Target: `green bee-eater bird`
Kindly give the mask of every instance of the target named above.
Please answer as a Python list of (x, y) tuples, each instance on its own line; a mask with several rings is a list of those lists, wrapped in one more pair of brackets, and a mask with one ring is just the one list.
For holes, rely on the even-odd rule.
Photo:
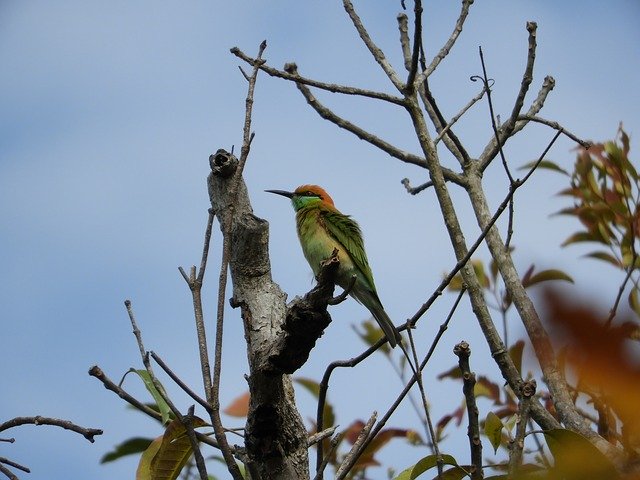
[(297, 231), (303, 252), (315, 275), (319, 272), (321, 263), (332, 255), (334, 248), (338, 250), (339, 265), (337, 284), (344, 289), (349, 288), (354, 274), (356, 278), (349, 294), (370, 311), (384, 332), (391, 346), (395, 347), (401, 338), (398, 331), (385, 311), (377, 294), (371, 270), (369, 266), (360, 228), (354, 220), (338, 211), (332, 199), (323, 188), (316, 185), (302, 185), (293, 192), (278, 190), (265, 190), (269, 192), (290, 198), (296, 214)]

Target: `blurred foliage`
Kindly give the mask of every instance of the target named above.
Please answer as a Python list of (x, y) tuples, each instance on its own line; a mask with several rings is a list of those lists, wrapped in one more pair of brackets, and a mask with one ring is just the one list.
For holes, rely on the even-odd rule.
[(640, 178), (636, 169), (629, 157), (630, 143), (628, 134), (620, 126), (616, 140), (593, 144), (589, 149), (579, 147), (573, 173), (561, 172), (570, 177), (570, 185), (558, 194), (569, 197), (574, 203), (556, 213), (574, 217), (581, 223), (581, 228), (569, 236), (564, 242), (564, 246), (585, 242), (598, 244), (599, 248), (590, 252), (586, 256), (606, 263), (626, 272), (632, 284), (628, 294), (628, 303), (636, 315), (640, 316), (640, 309), (638, 284), (640, 268), (638, 234), (640, 230)]

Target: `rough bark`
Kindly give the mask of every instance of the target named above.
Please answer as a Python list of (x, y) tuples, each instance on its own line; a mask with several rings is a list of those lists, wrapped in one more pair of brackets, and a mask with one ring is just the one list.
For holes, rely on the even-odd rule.
[[(307, 433), (302, 420), (296, 408), (293, 388), (289, 375), (274, 371), (269, 360), (271, 353), (270, 348), (282, 332), (282, 322), (286, 314), (285, 295), (271, 279), (268, 249), (268, 223), (253, 214), (244, 180), (235, 178), (234, 156), (217, 154), (211, 158), (212, 173), (208, 177), (209, 194), (213, 210), (220, 223), (223, 235), (231, 235), (230, 268), (233, 285), (232, 306), (240, 307), (243, 321), (249, 362), (249, 376), (250, 404), (245, 433), (245, 443), (247, 466), (253, 479), (276, 480), (309, 478), (307, 447)], [(234, 195), (233, 185), (237, 180), (239, 185)]]

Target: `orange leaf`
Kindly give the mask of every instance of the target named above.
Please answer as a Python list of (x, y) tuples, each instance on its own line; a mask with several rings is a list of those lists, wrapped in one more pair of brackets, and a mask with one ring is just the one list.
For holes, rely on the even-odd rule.
[(247, 417), (249, 409), (249, 404), (250, 396), (248, 391), (237, 397), (222, 411), (227, 415), (235, 417)]

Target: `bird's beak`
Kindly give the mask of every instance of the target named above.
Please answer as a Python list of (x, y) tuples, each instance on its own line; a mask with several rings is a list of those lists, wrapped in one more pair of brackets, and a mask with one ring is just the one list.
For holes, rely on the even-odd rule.
[(291, 198), (295, 195), (293, 194), (295, 193), (286, 191), (280, 190), (265, 190), (265, 192), (271, 193), (287, 197), (287, 198)]

